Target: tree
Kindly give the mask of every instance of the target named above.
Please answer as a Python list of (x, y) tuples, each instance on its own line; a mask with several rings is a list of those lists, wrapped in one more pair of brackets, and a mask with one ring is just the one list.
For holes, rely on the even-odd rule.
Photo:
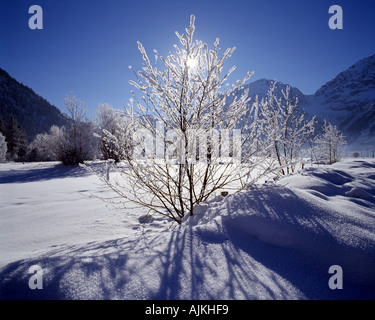
[(231, 86), (226, 84), (228, 77), (235, 70), (235, 66), (224, 72), (224, 63), (232, 54), (235, 48), (228, 48), (221, 56), (219, 52), (219, 38), (215, 41), (213, 49), (209, 50), (208, 45), (193, 39), (195, 28), (195, 16), (190, 17), (190, 26), (183, 35), (176, 33), (181, 46), (175, 45), (175, 54), (170, 53), (167, 57), (163, 57), (155, 50), (155, 68), (152, 64), (142, 44), (138, 41), (138, 48), (144, 61), (143, 68), (134, 74), (138, 80), (129, 82), (143, 95), (140, 101), (134, 93), (125, 112), (133, 129), (134, 152), (126, 160), (126, 166), (113, 166), (121, 179), (110, 180), (103, 174), (98, 176), (119, 195), (123, 203), (131, 203), (140, 205), (180, 223), (187, 214), (193, 215), (195, 206), (213, 196), (221, 190), (240, 190), (256, 180), (270, 168), (267, 158), (258, 151), (266, 151), (260, 139), (261, 132), (258, 123), (258, 106), (249, 106), (248, 90), (243, 90), (243, 86), (253, 73), (248, 73), (244, 78)]
[(43, 161), (61, 161), (67, 165), (75, 165), (82, 163), (86, 160), (91, 160), (96, 157), (98, 149), (98, 141), (94, 134), (94, 125), (86, 117), (86, 110), (82, 102), (72, 94), (66, 96), (64, 101), (70, 117), (70, 125), (67, 129), (64, 125), (63, 127), (51, 126), (49, 133), (38, 134), (30, 145), (30, 149), (34, 151), (32, 156), (38, 160)]
[(116, 163), (126, 159), (129, 155), (132, 143), (131, 135), (129, 129), (129, 124), (126, 120), (123, 113), (118, 110), (116, 110), (107, 104), (102, 104), (97, 108), (96, 115), (96, 123), (101, 132), (100, 139), (100, 150), (104, 159), (106, 160), (111, 159), (115, 160)]
[(291, 99), (290, 94), (290, 86), (287, 86), (285, 90), (281, 90), (283, 97), (277, 97), (276, 92), (276, 82), (272, 83), (266, 99), (262, 99), (260, 103), (261, 107), (261, 120), (263, 127), (263, 131), (272, 141), (273, 156), (276, 158), (279, 168), (279, 172), (284, 175), (294, 172), (297, 163), (301, 161), (301, 155), (302, 147), (307, 143), (314, 133), (315, 127), (315, 116), (309, 121), (305, 121), (303, 112), (297, 108), (298, 102), (298, 98)]
[(359, 152), (353, 152), (353, 156), (354, 158), (358, 158), (360, 156)]
[(87, 111), (84, 107), (84, 103), (71, 93), (72, 94), (67, 95), (64, 101), (71, 121), (70, 127), (66, 130), (64, 134), (59, 136), (58, 147), (59, 152), (58, 159), (67, 165), (75, 165), (82, 163), (86, 160), (91, 160), (97, 155), (97, 141), (94, 137), (94, 127), (92, 123), (86, 119), (86, 113)]
[(0, 132), (5, 138), (6, 132), (6, 126), (2, 118), (0, 118)]
[(66, 128), (62, 127), (52, 126), (49, 132), (42, 134), (38, 134), (30, 145), (30, 150), (35, 150), (34, 161), (58, 161), (65, 157), (64, 156), (66, 140)]
[(0, 162), (4, 162), (6, 159), (7, 148), (7, 144), (5, 140), (5, 138), (1, 132), (0, 133)]
[(330, 123), (328, 123), (324, 120), (323, 130), (323, 134), (316, 137), (315, 142), (316, 148), (316, 152), (318, 156), (326, 160), (331, 164), (332, 164), (340, 160), (343, 151), (343, 147), (346, 143), (345, 139), (341, 131), (335, 126)]
[(27, 137), (25, 132), (20, 124), (16, 120), (14, 117), (11, 117), (5, 126), (5, 136), (7, 143), (7, 148), (11, 159), (16, 160), (23, 161), (26, 154), (27, 148)]

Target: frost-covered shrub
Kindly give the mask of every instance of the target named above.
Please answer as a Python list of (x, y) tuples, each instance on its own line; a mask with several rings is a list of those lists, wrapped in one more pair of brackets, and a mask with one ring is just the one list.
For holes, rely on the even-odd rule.
[(272, 145), (271, 154), (276, 160), (276, 165), (281, 168), (277, 172), (283, 175), (294, 172), (296, 166), (301, 160), (302, 149), (308, 142), (314, 133), (315, 127), (315, 116), (310, 121), (306, 121), (303, 112), (297, 108), (298, 99), (290, 97), (290, 86), (286, 86), (286, 91), (282, 90), (282, 97), (276, 96), (276, 81), (271, 86), (266, 99), (260, 100), (260, 120), (262, 124), (262, 131), (265, 137), (270, 140)]
[(191, 15), (190, 25), (185, 34), (176, 33), (180, 44), (175, 46), (175, 52), (163, 57), (155, 50), (155, 67), (142, 44), (138, 41), (138, 47), (143, 59), (143, 67), (135, 73), (137, 80), (129, 82), (140, 92), (140, 99), (134, 94), (126, 111), (130, 126), (134, 128), (133, 142), (135, 152), (125, 159), (125, 166), (113, 166), (113, 170), (117, 170), (116, 179), (110, 180), (107, 175), (99, 175), (120, 197), (121, 204), (132, 203), (163, 215), (181, 224), (184, 215), (194, 215), (195, 206), (222, 191), (239, 190), (254, 182), (263, 174), (269, 170), (272, 159), (267, 158), (268, 139), (260, 139), (262, 134), (258, 119), (258, 105), (250, 105), (248, 89), (244, 90), (243, 86), (253, 73), (248, 73), (243, 79), (231, 85), (227, 84), (228, 78), (236, 68), (224, 68), (224, 63), (234, 52), (235, 48), (229, 48), (221, 55), (217, 38), (211, 50), (206, 43), (193, 39), (195, 28), (195, 17)]
[(132, 148), (132, 133), (129, 121), (126, 120), (124, 113), (119, 110), (116, 110), (107, 104), (102, 104), (97, 108), (96, 115), (96, 123), (100, 131), (100, 138), (99, 147), (102, 157), (106, 160), (111, 159), (116, 161), (114, 162), (119, 162), (130, 157), (130, 152)]
[(32, 157), (34, 161), (58, 161), (61, 153), (61, 143), (65, 140), (66, 130), (64, 126), (60, 128), (56, 126), (51, 126), (49, 133), (39, 134), (35, 137), (34, 141), (30, 145), (30, 152)]
[(323, 134), (316, 137), (315, 142), (316, 149), (315, 154), (316, 152), (317, 157), (325, 160), (332, 164), (340, 160), (342, 156), (346, 143), (345, 138), (342, 132), (338, 128), (325, 120), (323, 127)]

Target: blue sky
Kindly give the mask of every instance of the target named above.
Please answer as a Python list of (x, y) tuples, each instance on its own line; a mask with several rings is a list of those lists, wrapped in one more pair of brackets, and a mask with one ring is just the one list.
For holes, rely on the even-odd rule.
[[(298, 87), (304, 94), (312, 94), (323, 84), (359, 60), (375, 53), (375, 1), (371, 0), (298, 0), (191, 0), (187, 1), (173, 0), (134, 1), (120, 0), (63, 0), (32, 0), (0, 0), (0, 67), (55, 105), (64, 111), (64, 96), (71, 91), (83, 101), (91, 117), (99, 103), (106, 102), (116, 108), (122, 108), (127, 104), (132, 88), (127, 82), (135, 77), (127, 66), (141, 67), (142, 61), (136, 42), (140, 40), (151, 55), (153, 49), (166, 54), (177, 41), (175, 31), (182, 33), (189, 24), (190, 13), (196, 16), (196, 38), (207, 43), (212, 47), (216, 37), (220, 37), (222, 50), (233, 46), (237, 48), (234, 54), (227, 62), (228, 67), (236, 65), (237, 69), (229, 80), (233, 82), (243, 77), (247, 71), (255, 71), (252, 81), (262, 78), (277, 80)], [(329, 7), (335, 4), (342, 5), (344, 24), (344, 30), (332, 30), (328, 27)], [(33, 3), (43, 8), (43, 30), (30, 30), (28, 26), (29, 15), (28, 10)]]

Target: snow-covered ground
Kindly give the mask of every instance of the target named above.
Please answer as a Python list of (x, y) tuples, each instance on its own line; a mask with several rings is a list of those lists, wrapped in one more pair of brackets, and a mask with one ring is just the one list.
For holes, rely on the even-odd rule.
[[(88, 173), (82, 168), (65, 167), (57, 163), (14, 163), (0, 164), (0, 299), (26, 298), (31, 299), (375, 299), (375, 161), (371, 159), (342, 161), (333, 165), (311, 168), (273, 183), (257, 185), (225, 198), (219, 197), (199, 206), (194, 217), (188, 218), (181, 227), (172, 226), (157, 216), (144, 220), (145, 209), (114, 209), (92, 195), (111, 196), (111, 191), (95, 176)], [(31, 290), (28, 285), (31, 275), (27, 272), (32, 265), (39, 265), (43, 271), (43, 289)], [(343, 271), (343, 289), (331, 290), (328, 283), (332, 275), (328, 271), (331, 265), (340, 265)]]

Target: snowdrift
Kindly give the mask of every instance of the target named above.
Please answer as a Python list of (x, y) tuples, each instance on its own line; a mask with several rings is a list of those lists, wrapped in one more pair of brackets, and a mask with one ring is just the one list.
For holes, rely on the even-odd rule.
[[(239, 193), (225, 197), (220, 196), (196, 207), (196, 216), (186, 218), (179, 228), (167, 228), (157, 216), (147, 219), (141, 218), (142, 226), (137, 233), (125, 232), (134, 228), (130, 220), (124, 228), (124, 235), (119, 237), (117, 232), (110, 238), (108, 229), (101, 230), (103, 240), (90, 241), (48, 248), (35, 257), (14, 260), (0, 268), (0, 299), (375, 299), (375, 161), (347, 161), (330, 166), (321, 166), (281, 179), (277, 182), (253, 186)], [(30, 290), (28, 268), (36, 264), (43, 268), (43, 290)], [(328, 272), (331, 265), (340, 265), (343, 270), (343, 289), (330, 290), (328, 283), (331, 276)]]

